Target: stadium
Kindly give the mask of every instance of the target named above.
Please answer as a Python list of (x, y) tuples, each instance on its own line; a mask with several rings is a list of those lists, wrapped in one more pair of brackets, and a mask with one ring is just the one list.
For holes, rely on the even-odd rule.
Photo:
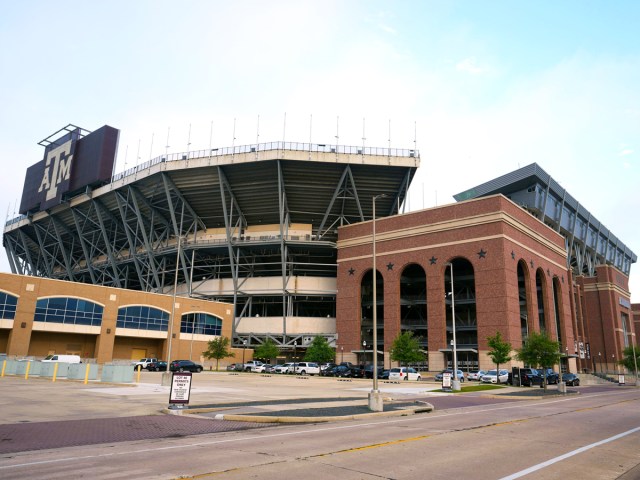
[(279, 142), (187, 152), (158, 157), (118, 174), (112, 174), (119, 131), (107, 125), (91, 133), (72, 124), (41, 142), (45, 149), (44, 159), (28, 169), (19, 217), (6, 223), (3, 240), (13, 273), (112, 287), (226, 302), (236, 305), (232, 329), (233, 345), (250, 348), (270, 338), (285, 352), (306, 345), (319, 334), (335, 345), (336, 251), (337, 227), (367, 220), (372, 214), (371, 196), (383, 193), (387, 195), (377, 206), (379, 215), (397, 214), (420, 162), (418, 151)]
[[(613, 369), (636, 331), (627, 277), (638, 257), (536, 163), (455, 195), (458, 203), (408, 213), (403, 211), (411, 182), (421, 162), (418, 150), (281, 142), (219, 148), (159, 156), (119, 174), (113, 172), (119, 131), (107, 125), (93, 132), (69, 125), (42, 141), (44, 159), (27, 170), (19, 217), (7, 221), (2, 238), (13, 274), (177, 297), (181, 303), (211, 301), (230, 305), (233, 312), (219, 331), (230, 335), (234, 348), (251, 349), (271, 338), (286, 359), (304, 350), (316, 335), (328, 339), (340, 361), (370, 363), (374, 351), (371, 312), (377, 310), (376, 350), (387, 367), (392, 340), (402, 331), (413, 330), (427, 355), (420, 368), (434, 370), (452, 364), (452, 340), (458, 335), (462, 365), (472, 368), (489, 366), (486, 337), (500, 330), (516, 349), (531, 331), (545, 331), (562, 344), (563, 368), (573, 371)], [(166, 356), (171, 331), (166, 325), (146, 350)], [(9, 346), (18, 325), (19, 307), (15, 321), (5, 316), (0, 325), (0, 341)], [(190, 323), (168, 322), (183, 333), (205, 332), (195, 316)], [(113, 324), (116, 336), (147, 338), (146, 326), (125, 330)], [(371, 291), (375, 256), (379, 257), (376, 302)], [(21, 351), (8, 354), (34, 354), (27, 337)], [(6, 298), (18, 298), (17, 292), (2, 286)], [(372, 227), (379, 225), (378, 254)], [(131, 356), (143, 350), (131, 342)], [(34, 320), (23, 311), (28, 326)], [(197, 338), (205, 345), (208, 335)]]

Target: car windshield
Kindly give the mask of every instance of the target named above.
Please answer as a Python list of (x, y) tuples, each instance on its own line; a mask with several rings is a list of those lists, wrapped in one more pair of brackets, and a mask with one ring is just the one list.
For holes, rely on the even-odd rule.
[(395, 373), (397, 373), (401, 371), (400, 368), (392, 368), (390, 371), (390, 372)]
[(495, 377), (496, 373), (496, 370), (491, 370), (487, 372), (486, 375), (494, 375)]

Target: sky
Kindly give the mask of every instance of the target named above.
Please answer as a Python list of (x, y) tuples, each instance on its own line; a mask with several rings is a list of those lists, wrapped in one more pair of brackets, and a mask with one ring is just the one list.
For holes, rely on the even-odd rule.
[[(36, 143), (70, 123), (92, 131), (106, 124), (121, 129), (116, 172), (161, 154), (270, 141), (289, 141), (419, 149), (422, 162), (410, 189), (409, 211), (454, 202), (453, 195), (535, 161), (636, 254), (640, 254), (640, 47), (640, 2), (635, 0), (447, 1), (310, 0), (234, 1), (121, 1), (98, 2), (36, 1), (4, 2), (0, 23), (0, 149), (3, 158), (0, 179), (0, 207), (10, 219), (17, 213), (27, 167), (43, 159), (43, 148)], [(636, 263), (631, 270), (632, 302), (640, 302), (640, 268)], [(0, 253), (0, 271), (10, 271), (4, 248)]]

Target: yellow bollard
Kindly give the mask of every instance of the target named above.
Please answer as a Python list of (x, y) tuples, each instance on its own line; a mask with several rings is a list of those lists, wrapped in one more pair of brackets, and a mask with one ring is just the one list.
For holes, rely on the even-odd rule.
[(31, 364), (30, 360), (27, 364), (25, 375), (25, 380), (29, 380), (28, 379), (29, 372)]
[(59, 364), (56, 362), (54, 366), (54, 370), (52, 380), (52, 382), (55, 382), (56, 380), (57, 373)]
[(90, 365), (88, 362), (86, 365), (85, 377), (84, 380), (84, 384), (87, 384), (88, 382), (89, 373), (90, 369)]
[(141, 365), (137, 365), (136, 367), (137, 371), (137, 378), (136, 383), (139, 383), (140, 379), (141, 370), (142, 366)]
[(6, 362), (7, 364), (6, 358), (3, 362), (3, 364), (1, 374), (0, 376), (3, 377), (5, 376)]

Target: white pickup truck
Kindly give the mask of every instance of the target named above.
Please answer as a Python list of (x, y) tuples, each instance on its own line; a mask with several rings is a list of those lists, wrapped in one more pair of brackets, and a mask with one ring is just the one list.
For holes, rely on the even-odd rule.
[(138, 361), (132, 363), (134, 370), (138, 368), (139, 364), (140, 365), (142, 369), (147, 369), (149, 364), (158, 362), (158, 358), (143, 358)]
[(247, 361), (244, 365), (244, 371), (248, 372), (252, 371), (251, 372), (255, 371), (255, 372), (259, 371), (257, 368), (263, 365), (263, 362), (255, 360)]

